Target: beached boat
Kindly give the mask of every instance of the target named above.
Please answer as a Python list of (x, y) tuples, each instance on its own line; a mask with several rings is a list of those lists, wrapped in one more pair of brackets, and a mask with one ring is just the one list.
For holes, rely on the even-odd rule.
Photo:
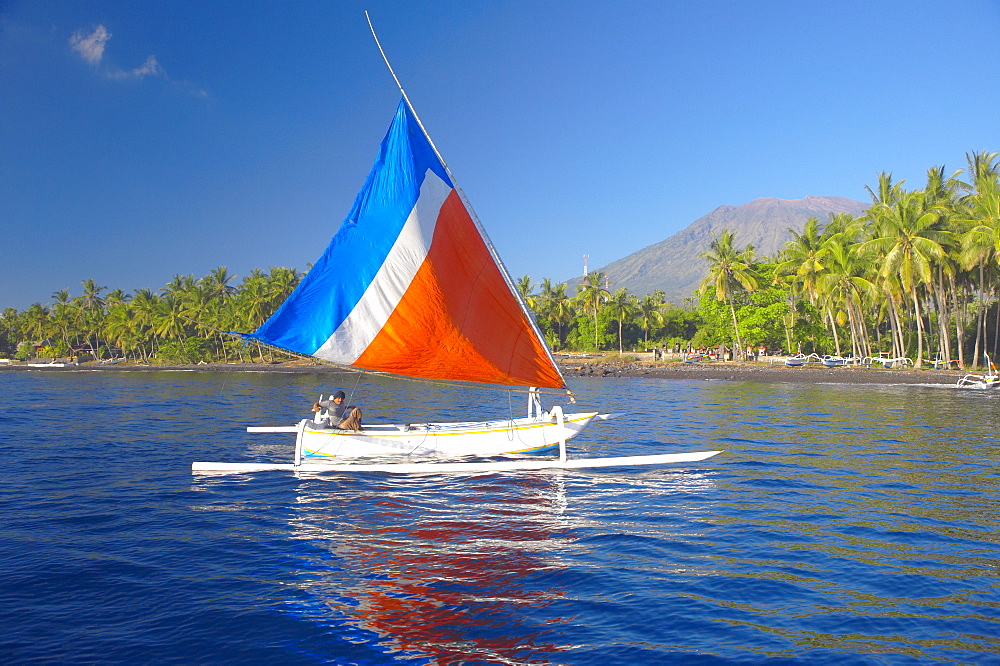
[(784, 364), (789, 367), (800, 367), (809, 362), (819, 361), (820, 357), (814, 353), (807, 355), (799, 353), (794, 356), (788, 357), (784, 359)]
[[(229, 471), (245, 469), (340, 469), (392, 471), (461, 471), (662, 464), (702, 460), (719, 452), (575, 460), (566, 459), (566, 443), (592, 421), (609, 419), (612, 415), (593, 412), (565, 413), (560, 405), (542, 409), (541, 389), (570, 393), (554, 358), (473, 211), (400, 87), (403, 96), (371, 171), (352, 208), (322, 256), (278, 310), (253, 333), (244, 335), (250, 340), (354, 369), (418, 379), (523, 389), (528, 395), (528, 415), (478, 422), (363, 425), (360, 431), (322, 427), (323, 415), (288, 426), (247, 428), (251, 432), (296, 433), (294, 462), (288, 465), (193, 463), (194, 471)], [(451, 463), (422, 462), (413, 470), (410, 461), (521, 454), (560, 454), (553, 460)]]
[(997, 367), (991, 360), (988, 354), (985, 354), (988, 371), (986, 375), (971, 374), (967, 374), (958, 380), (957, 384), (958, 388), (984, 390), (991, 390), (1000, 387), (1000, 372)]
[(828, 355), (824, 355), (821, 359), (822, 364), (826, 367), (841, 367), (855, 364), (858, 360), (853, 357), (847, 357)]
[(695, 363), (714, 362), (718, 359), (707, 354), (695, 353), (685, 354), (682, 359), (684, 363), (692, 364)]
[(907, 357), (889, 357), (886, 355), (881, 355), (878, 357), (865, 357), (862, 361), (862, 365), (869, 367), (876, 365), (880, 365), (885, 369), (913, 367), (914, 363), (913, 360)]

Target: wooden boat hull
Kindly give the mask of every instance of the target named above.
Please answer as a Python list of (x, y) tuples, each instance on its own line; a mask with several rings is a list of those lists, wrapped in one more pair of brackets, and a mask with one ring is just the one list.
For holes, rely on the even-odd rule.
[(400, 425), (365, 425), (361, 431), (338, 430), (318, 427), (311, 420), (301, 424), (300, 443), (303, 458), (340, 458), (391, 457), (452, 458), (472, 455), (487, 456), (507, 454), (548, 453), (562, 441), (571, 439), (581, 432), (598, 413), (594, 412), (566, 414), (561, 425), (553, 418), (542, 416), (479, 422), (406, 424)]

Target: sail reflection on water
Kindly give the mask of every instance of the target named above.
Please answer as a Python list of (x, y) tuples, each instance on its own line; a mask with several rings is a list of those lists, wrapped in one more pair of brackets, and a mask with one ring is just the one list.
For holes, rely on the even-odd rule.
[[(552, 656), (573, 649), (567, 628), (579, 623), (579, 616), (605, 595), (605, 588), (591, 600), (580, 597), (583, 580), (604, 580), (608, 563), (592, 562), (592, 540), (647, 538), (650, 511), (668, 523), (687, 526), (710, 523), (711, 517), (681, 498), (711, 492), (715, 484), (708, 475), (688, 472), (574, 474), (554, 471), (515, 475), (395, 477), (366, 477), (363, 484), (349, 477), (300, 475), (290, 526), (295, 537), (311, 542), (313, 555), (308, 570), (295, 577), (295, 584), (325, 605), (324, 612), (370, 634), (373, 643), (388, 651), (425, 656), (443, 664), (474, 660), (548, 663)], [(686, 526), (674, 532), (661, 523), (657, 537), (688, 541), (702, 538)], [(677, 567), (668, 561), (644, 567), (642, 578), (670, 575)], [(624, 570), (632, 568), (627, 558), (614, 564)], [(700, 575), (685, 564), (686, 573)]]
[(295, 583), (326, 605), (333, 615), (374, 636), (374, 642), (390, 652), (427, 657), (447, 663), (475, 660), (508, 659), (559, 653), (558, 636), (534, 618), (565, 594), (564, 588), (552, 585), (550, 575), (568, 568), (560, 554), (577, 538), (567, 518), (564, 479), (556, 473), (454, 480), (436, 477), (399, 480), (391, 477), (361, 486), (339, 477), (315, 477), (301, 480), (290, 523), (296, 537), (313, 542), (315, 555), (308, 571), (296, 577)]
[[(230, 475), (198, 475), (192, 488), (212, 498), (194, 507), (200, 511), (225, 513), (224, 524), (246, 524), (245, 539), (282, 565), (261, 568), (262, 582), (283, 590), (281, 608), (289, 617), (314, 628), (315, 636), (334, 635), (371, 651), (434, 663), (550, 663), (604, 644), (605, 631), (658, 632), (654, 627), (636, 626), (629, 599), (635, 594), (660, 596), (679, 575), (687, 580), (717, 574), (714, 560), (690, 556), (705, 549), (706, 533), (714, 527), (715, 511), (705, 498), (716, 493), (715, 471), (621, 469), (597, 473), (552, 471), (511, 474), (452, 475), (300, 474), (293, 476), (248, 475), (239, 480)], [(595, 616), (605, 613), (610, 624), (594, 623)]]

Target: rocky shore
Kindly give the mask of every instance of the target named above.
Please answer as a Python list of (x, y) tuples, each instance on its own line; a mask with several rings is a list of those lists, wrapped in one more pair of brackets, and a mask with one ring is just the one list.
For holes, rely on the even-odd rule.
[(699, 363), (667, 362), (656, 363), (636, 362), (609, 362), (604, 359), (585, 363), (565, 361), (559, 363), (564, 376), (605, 377), (635, 377), (704, 380), (729, 380), (802, 383), (883, 384), (953, 384), (966, 373), (958, 370), (910, 369), (891, 369), (852, 367), (827, 368), (819, 364), (791, 367), (778, 363), (771, 364), (766, 362), (748, 363), (718, 362)]
[[(908, 369), (881, 369), (850, 367), (827, 368), (817, 364), (798, 367), (787, 367), (782, 364), (717, 362), (687, 364), (679, 361), (658, 362), (613, 360), (607, 358), (575, 359), (558, 359), (558, 364), (565, 377), (628, 377), (703, 380), (731, 380), (800, 383), (885, 384), (953, 384), (966, 373), (960, 370)], [(94, 362), (51, 368), (29, 367), (25, 364), (0, 365), (0, 371), (38, 371), (42, 372), (89, 371), (121, 372), (166, 371), (261, 372), (286, 373), (342, 373), (351, 371), (339, 367), (298, 361), (282, 363), (215, 363), (192, 365), (151, 365), (124, 363), (105, 365)]]

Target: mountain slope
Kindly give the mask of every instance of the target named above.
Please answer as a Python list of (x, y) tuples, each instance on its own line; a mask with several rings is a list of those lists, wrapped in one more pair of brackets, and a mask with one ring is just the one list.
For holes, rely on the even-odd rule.
[[(758, 256), (776, 254), (792, 236), (788, 229), (800, 231), (809, 217), (818, 217), (824, 224), (832, 213), (846, 212), (859, 216), (869, 205), (841, 197), (820, 197), (808, 196), (803, 199), (791, 200), (760, 198), (739, 206), (721, 206), (695, 221), (685, 229), (658, 243), (649, 246), (598, 269), (609, 276), (612, 291), (625, 286), (631, 293), (641, 296), (659, 289), (665, 292), (667, 300), (678, 303), (695, 292), (707, 271), (707, 262), (698, 256), (708, 249), (713, 236), (727, 228), (735, 234), (735, 244), (739, 249), (752, 244)], [(574, 293), (574, 288), (582, 279), (578, 277), (568, 281), (568, 293)]]

